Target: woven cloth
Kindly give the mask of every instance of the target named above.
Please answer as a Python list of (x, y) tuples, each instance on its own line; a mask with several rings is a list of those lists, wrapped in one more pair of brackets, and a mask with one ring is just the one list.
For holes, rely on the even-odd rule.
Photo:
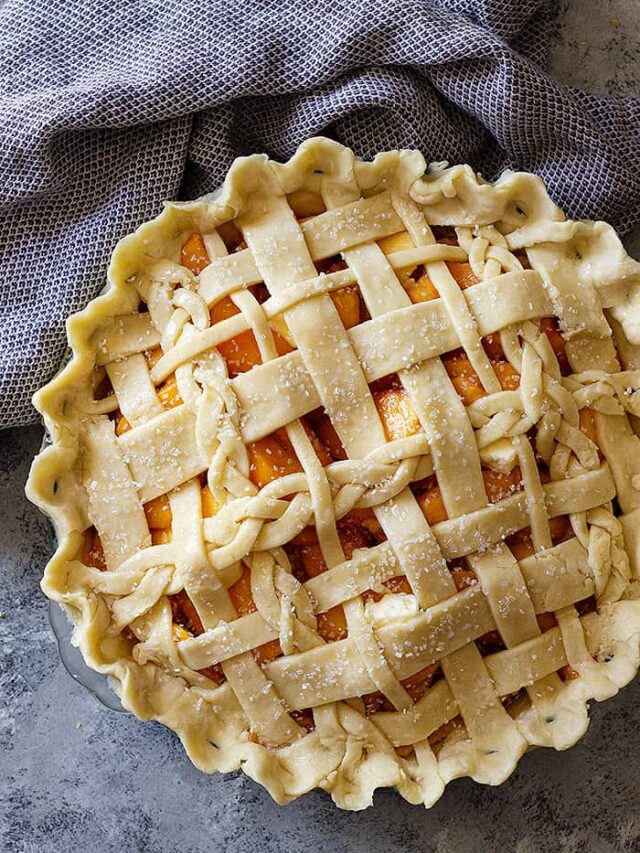
[(367, 158), (386, 148), (418, 147), (430, 161), (469, 162), (491, 180), (505, 168), (521, 168), (541, 174), (555, 200), (573, 216), (605, 218), (624, 230), (640, 221), (640, 110), (638, 101), (597, 97), (559, 85), (545, 74), (546, 48), (555, 17), (555, 4), (544, 0), (275, 0), (240, 3), (235, 0), (5, 0), (0, 5), (0, 427), (35, 421), (30, 395), (54, 374), (65, 352), (64, 319), (84, 306), (104, 285), (108, 259), (117, 240), (160, 211), (163, 199), (195, 197), (218, 186), (235, 155), (264, 150), (275, 158), (288, 158), (303, 139), (318, 134), (333, 136)]

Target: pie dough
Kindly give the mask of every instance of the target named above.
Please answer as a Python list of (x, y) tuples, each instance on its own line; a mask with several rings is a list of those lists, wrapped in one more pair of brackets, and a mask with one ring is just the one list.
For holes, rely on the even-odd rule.
[(41, 583), (46, 594), (64, 606), (75, 622), (75, 640), (90, 668), (109, 675), (126, 709), (174, 729), (194, 764), (205, 772), (243, 770), (282, 804), (318, 786), (345, 810), (367, 807), (377, 787), (395, 787), (409, 802), (433, 805), (452, 778), (467, 776), (491, 786), (505, 781), (530, 746), (568, 748), (586, 732), (588, 700), (610, 698), (637, 673), (640, 646), (640, 441), (640, 265), (628, 257), (610, 225), (566, 220), (536, 175), (509, 172), (490, 185), (466, 166), (430, 165), (415, 151), (391, 151), (364, 163), (335, 141), (310, 139), (284, 165), (257, 155), (235, 160), (220, 192), (189, 203), (167, 203), (161, 215), (118, 243), (110, 266), (108, 290), (67, 322), (72, 357), (60, 374), (34, 397), (52, 441), (34, 462), (26, 491), (54, 522), (58, 544)]

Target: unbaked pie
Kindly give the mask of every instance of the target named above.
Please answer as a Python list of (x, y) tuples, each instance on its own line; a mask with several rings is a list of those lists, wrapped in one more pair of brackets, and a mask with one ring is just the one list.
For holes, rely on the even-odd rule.
[(410, 802), (432, 805), (450, 779), (466, 775), (489, 785), (504, 781), (530, 746), (569, 747), (586, 732), (588, 700), (609, 698), (634, 676), (639, 664), (640, 492), (640, 266), (628, 257), (610, 225), (566, 220), (535, 175), (509, 172), (490, 185), (465, 166), (431, 165), (416, 151), (387, 152), (366, 163), (332, 140), (312, 138), (284, 165), (257, 155), (236, 160), (220, 192), (189, 203), (168, 203), (160, 216), (120, 242), (111, 261), (108, 290), (67, 323), (72, 360), (35, 398), (52, 441), (34, 462), (27, 493), (54, 521), (59, 547), (45, 571), (43, 590), (73, 616), (76, 641), (90, 667), (111, 676), (124, 706), (141, 718), (158, 720), (178, 733), (193, 763), (206, 772), (242, 769), (282, 804), (319, 785), (344, 809), (363, 809), (379, 786), (393, 786)]

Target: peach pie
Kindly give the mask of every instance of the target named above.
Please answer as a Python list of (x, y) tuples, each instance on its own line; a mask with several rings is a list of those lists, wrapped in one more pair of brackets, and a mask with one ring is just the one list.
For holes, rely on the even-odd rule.
[(75, 621), (75, 639), (89, 666), (110, 676), (126, 709), (174, 729), (194, 764), (205, 772), (243, 770), (282, 804), (319, 786), (343, 809), (363, 809), (379, 786), (395, 787), (410, 803), (434, 804), (448, 781), (464, 775), (491, 786), (503, 782), (531, 746), (570, 747), (586, 732), (589, 701), (610, 698), (637, 673), (640, 644), (640, 266), (628, 257), (613, 229), (602, 222), (568, 221), (533, 174), (509, 172), (490, 185), (466, 166), (427, 165), (417, 151), (391, 151), (365, 163), (333, 140), (309, 139), (286, 164), (256, 155), (235, 160), (220, 192), (189, 203), (168, 203), (161, 215), (121, 241), (111, 259), (108, 290), (67, 322), (72, 355), (62, 372), (34, 397), (52, 441), (33, 464), (27, 493), (54, 521), (58, 545), (44, 575), (43, 588)]

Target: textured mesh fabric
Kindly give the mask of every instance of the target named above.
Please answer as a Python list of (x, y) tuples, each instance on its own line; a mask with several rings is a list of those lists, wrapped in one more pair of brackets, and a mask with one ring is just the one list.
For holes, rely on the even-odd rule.
[(543, 0), (271, 0), (241, 3), (217, 0), (79, 0), (5, 0), (0, 6), (0, 310), (0, 426), (24, 423), (37, 417), (29, 402), (32, 393), (55, 373), (65, 350), (64, 318), (94, 297), (104, 285), (108, 258), (117, 240), (160, 211), (163, 199), (195, 197), (218, 186), (234, 156), (263, 150), (276, 159), (288, 158), (302, 140), (317, 133), (333, 136), (366, 158), (385, 148), (420, 147), (428, 160), (468, 161), (490, 179), (508, 167), (534, 171), (544, 178), (554, 199), (574, 216), (605, 218), (624, 230), (640, 220), (640, 108), (637, 101), (599, 98), (561, 86), (542, 71), (556, 4)]

